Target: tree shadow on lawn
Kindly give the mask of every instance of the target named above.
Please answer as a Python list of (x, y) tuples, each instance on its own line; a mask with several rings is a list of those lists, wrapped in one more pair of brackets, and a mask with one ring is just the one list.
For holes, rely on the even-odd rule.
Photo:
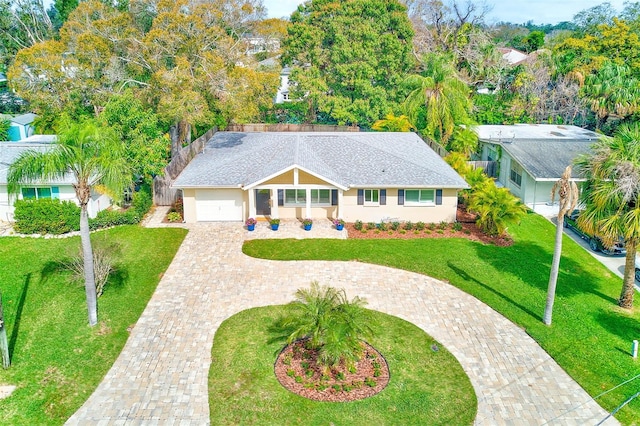
[[(474, 284), (492, 293), (538, 321), (542, 320), (542, 314), (547, 292), (552, 258), (552, 254), (538, 245), (528, 242), (519, 242), (510, 247), (501, 247), (490, 245), (478, 245), (476, 249), (478, 258), (483, 262), (479, 265), (469, 265), (453, 260), (447, 261), (447, 266), (462, 279), (469, 283)], [(580, 263), (564, 256), (562, 256), (556, 291), (557, 296), (567, 298), (581, 294), (589, 293), (612, 304), (616, 302), (615, 298), (598, 291), (594, 284), (597, 280), (593, 275), (584, 271)], [(482, 267), (482, 263), (490, 266), (504, 276), (497, 279), (491, 279), (491, 275), (485, 274), (477, 269)], [(533, 292), (519, 292), (517, 287), (521, 282), (537, 290)], [(539, 314), (533, 311), (540, 310)], [(519, 293), (523, 296), (519, 298)]]
[(630, 354), (630, 348), (633, 340), (640, 340), (640, 321), (635, 317), (634, 317), (632, 312), (627, 312), (623, 309), (613, 307), (609, 310), (602, 309), (594, 313), (593, 316), (596, 322), (610, 333), (617, 336), (629, 344), (629, 347), (622, 349), (626, 354)]
[(31, 278), (31, 273), (27, 273), (25, 277), (19, 301), (18, 301), (14, 323), (8, 345), (9, 359), (13, 358), (13, 354), (15, 349), (21, 323), (22, 315)]
[[(57, 276), (59, 274), (68, 274), (69, 277), (67, 281), (70, 283), (79, 282), (83, 285), (85, 283), (81, 280), (77, 280), (72, 277), (72, 272), (69, 267), (69, 259), (59, 261), (47, 261), (41, 270), (41, 281), (45, 282), (53, 276)], [(110, 272), (106, 283), (103, 290), (106, 292), (111, 288), (117, 289), (122, 288), (129, 278), (128, 270), (120, 265), (114, 264)]]

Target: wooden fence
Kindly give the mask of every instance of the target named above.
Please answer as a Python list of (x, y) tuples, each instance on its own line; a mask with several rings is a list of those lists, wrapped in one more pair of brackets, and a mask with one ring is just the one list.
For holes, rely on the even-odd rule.
[(497, 169), (498, 161), (469, 161), (468, 163), (474, 168), (482, 168), (484, 172), (488, 177), (497, 178)]
[(178, 190), (170, 186), (173, 182), (191, 160), (196, 155), (203, 150), (206, 143), (216, 133), (217, 129), (214, 127), (198, 138), (190, 144), (180, 149), (176, 155), (174, 155), (169, 163), (165, 168), (163, 174), (155, 177), (153, 183), (153, 200), (155, 205), (164, 206), (169, 206), (175, 203), (178, 198)]

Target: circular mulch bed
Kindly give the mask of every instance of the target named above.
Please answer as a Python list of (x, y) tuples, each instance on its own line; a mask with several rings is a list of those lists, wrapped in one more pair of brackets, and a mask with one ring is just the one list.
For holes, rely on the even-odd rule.
[(370, 224), (364, 223), (362, 230), (356, 230), (353, 223), (347, 223), (344, 228), (348, 233), (349, 239), (389, 239), (444, 238), (463, 238), (484, 243), (500, 246), (509, 246), (513, 244), (513, 240), (507, 235), (500, 237), (494, 237), (487, 235), (481, 231), (475, 223), (476, 217), (474, 214), (468, 212), (460, 205), (457, 211), (456, 223), (425, 223), (424, 229), (419, 230), (415, 228), (416, 224), (414, 221), (412, 229), (404, 229), (404, 223), (401, 223), (399, 229), (395, 230), (391, 229), (391, 224), (386, 224), (388, 229), (367, 229)]
[(317, 350), (312, 350), (305, 348), (305, 340), (300, 340), (286, 346), (281, 352), (276, 360), (274, 367), (275, 376), (283, 387), (294, 393), (311, 400), (333, 402), (343, 402), (359, 400), (370, 397), (380, 392), (387, 386), (390, 377), (388, 365), (383, 356), (375, 348), (362, 341), (363, 351), (363, 357), (355, 365), (355, 369), (350, 370), (344, 365), (333, 367), (328, 373), (317, 361)]

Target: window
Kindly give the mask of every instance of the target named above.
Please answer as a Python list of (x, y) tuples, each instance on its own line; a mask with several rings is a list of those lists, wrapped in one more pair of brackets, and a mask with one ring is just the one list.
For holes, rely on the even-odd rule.
[(317, 204), (321, 204), (330, 205), (331, 203), (331, 189), (311, 189), (311, 205)]
[[(285, 189), (285, 195), (284, 204), (289, 206), (298, 205), (306, 205), (306, 197), (307, 189)], [(311, 189), (310, 199), (311, 205), (331, 205), (331, 189)]]
[(511, 163), (510, 176), (511, 183), (512, 182), (519, 187), (521, 186), (522, 178), (522, 167), (514, 161), (512, 159)]
[(435, 205), (435, 191), (432, 189), (406, 189), (405, 192), (405, 205)]
[(379, 190), (375, 189), (365, 189), (364, 192), (364, 205), (378, 205), (379, 203)]
[(285, 196), (284, 205), (306, 205), (306, 189), (285, 189)]
[(52, 189), (54, 189), (54, 192), (57, 192), (57, 188), (43, 187), (29, 187), (25, 188), (22, 188), (21, 191), (23, 199), (52, 199)]

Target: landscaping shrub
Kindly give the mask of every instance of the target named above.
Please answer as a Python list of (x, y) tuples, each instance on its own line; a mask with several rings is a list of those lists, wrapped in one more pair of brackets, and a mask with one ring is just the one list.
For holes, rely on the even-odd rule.
[(92, 230), (114, 226), (128, 224), (138, 224), (144, 216), (149, 210), (152, 204), (152, 200), (151, 195), (147, 188), (142, 188), (141, 190), (133, 194), (131, 206), (125, 210), (117, 210), (109, 209), (100, 211), (94, 219), (90, 219), (90, 229)]
[(42, 199), (38, 200), (17, 200), (15, 203), (15, 209), (14, 213), (15, 223), (14, 227), (17, 233), (32, 234), (61, 234), (79, 230), (80, 208), (74, 203), (70, 201), (62, 201), (55, 199)]

